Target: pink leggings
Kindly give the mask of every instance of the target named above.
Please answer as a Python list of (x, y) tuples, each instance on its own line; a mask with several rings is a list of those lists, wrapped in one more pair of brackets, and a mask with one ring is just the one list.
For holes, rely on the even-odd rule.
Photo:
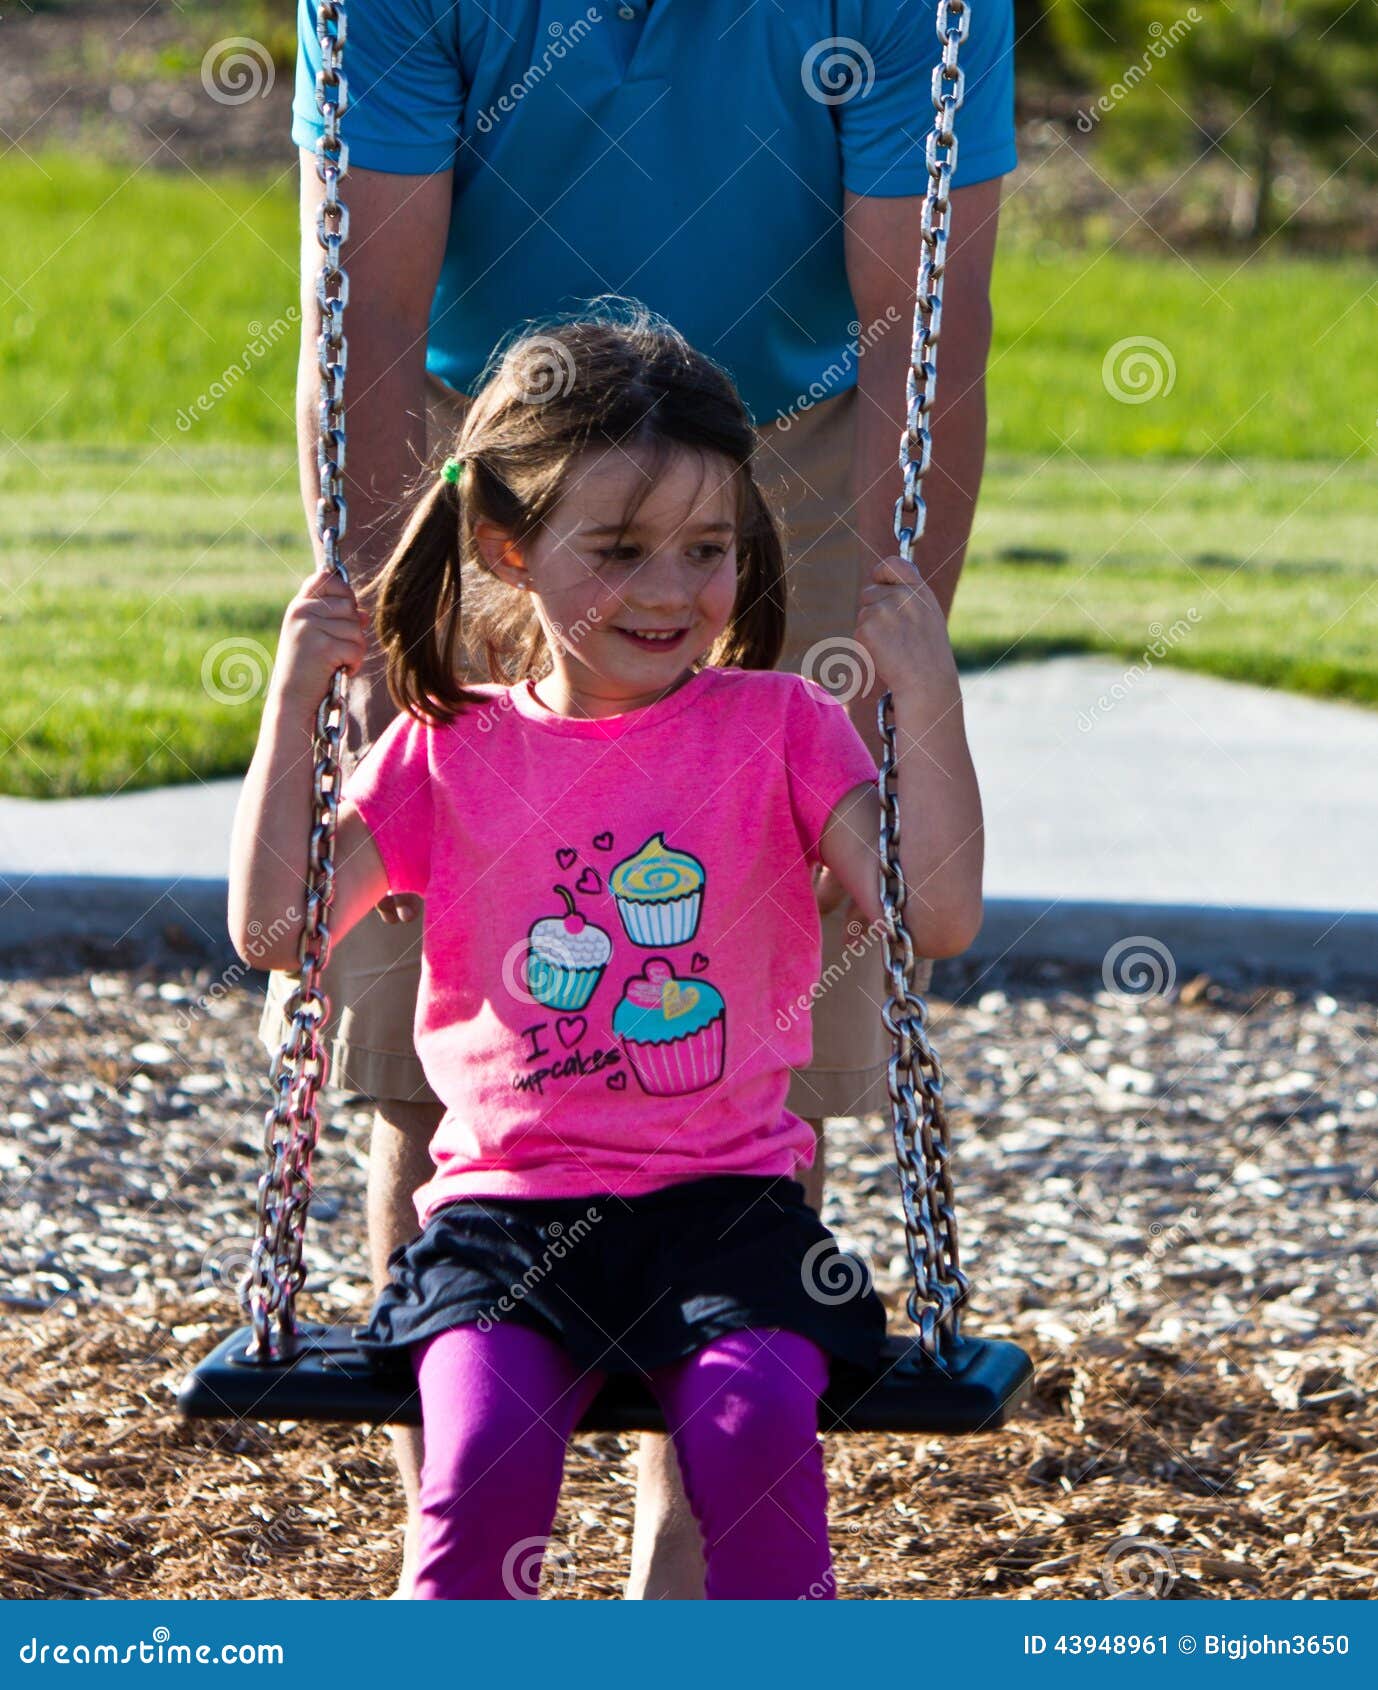
[[(575, 1426), (606, 1377), (602, 1369), (582, 1372), (559, 1344), (530, 1327), (503, 1321), (484, 1331), (476, 1323), (446, 1330), (410, 1348), (422, 1398), (424, 1437), (419, 1557), (413, 1595), (421, 1599), (534, 1598), (559, 1496), (566, 1446)], [(805, 1336), (773, 1327), (735, 1330), (648, 1375), (672, 1433), (687, 1496), (704, 1540), (707, 1598), (832, 1598), (835, 1594), (827, 1532), (827, 1487), (817, 1428), (817, 1399), (828, 1378), (827, 1357)]]

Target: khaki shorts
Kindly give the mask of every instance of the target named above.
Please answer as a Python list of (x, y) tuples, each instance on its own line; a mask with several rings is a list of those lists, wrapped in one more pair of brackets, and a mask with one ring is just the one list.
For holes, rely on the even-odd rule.
[[(850, 503), (850, 463), (857, 390), (853, 388), (761, 430), (758, 475), (772, 510), (785, 513), (788, 566), (787, 641), (778, 668), (798, 673), (805, 654), (820, 640), (852, 635), (860, 562), (854, 534), (843, 517)], [(389, 924), (374, 912), (334, 947), (322, 982), (332, 1008), (326, 1023), (330, 1084), (376, 1099), (438, 1103), (414, 1051), (413, 1032), (420, 971), (421, 923)], [(847, 901), (821, 918), (823, 987), (813, 1006), (813, 1063), (793, 1073), (786, 1107), (806, 1119), (890, 1112), (885, 1069), (893, 1045), (880, 1013), (889, 991), (879, 938), (847, 935)], [(427, 452), (438, 468), (459, 429), (467, 400), (427, 374)], [(274, 1053), (287, 1034), (281, 1007), (297, 977), (274, 972), (258, 1030), (267, 1049)], [(916, 970), (916, 989), (927, 992), (933, 964), (923, 959)]]

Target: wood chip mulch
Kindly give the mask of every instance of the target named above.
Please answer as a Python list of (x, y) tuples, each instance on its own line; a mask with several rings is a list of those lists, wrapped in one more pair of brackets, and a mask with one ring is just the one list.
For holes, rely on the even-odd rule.
[[(1024, 1343), (1038, 1368), (1034, 1397), (1009, 1428), (975, 1437), (838, 1436), (828, 1442), (835, 1563), (843, 1597), (1373, 1597), (1378, 1566), (1378, 1427), (1375, 1423), (1378, 1072), (1371, 982), (1276, 983), (1213, 972), (1147, 996), (1107, 989), (1098, 972), (1030, 961), (994, 968), (940, 963), (929, 1005), (953, 1122), (963, 1263), (975, 1282), (967, 1329)], [(389, 1597), (400, 1566), (402, 1496), (384, 1428), (182, 1422), (173, 1397), (184, 1370), (240, 1319), (232, 1287), (244, 1267), (266, 1092), (256, 1025), (263, 980), (172, 929), (150, 944), (14, 954), (0, 969), (0, 1597)], [(638, 1440), (600, 1433), (573, 1441), (543, 1588), (552, 1598), (620, 1598), (626, 1587)], [(331, 1092), (315, 1166), (307, 1318), (355, 1321), (369, 1306), (363, 1213), (370, 1113), (362, 1100)], [(847, 1247), (864, 1257), (900, 1331), (905, 1284), (886, 1119), (830, 1123), (827, 1220)]]

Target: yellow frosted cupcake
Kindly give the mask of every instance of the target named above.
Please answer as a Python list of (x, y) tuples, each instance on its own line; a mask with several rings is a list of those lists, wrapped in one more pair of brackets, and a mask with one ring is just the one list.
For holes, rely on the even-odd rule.
[(627, 935), (636, 945), (658, 947), (682, 944), (693, 938), (698, 928), (705, 874), (701, 863), (690, 854), (667, 848), (662, 834), (655, 834), (633, 855), (616, 866), (608, 881)]

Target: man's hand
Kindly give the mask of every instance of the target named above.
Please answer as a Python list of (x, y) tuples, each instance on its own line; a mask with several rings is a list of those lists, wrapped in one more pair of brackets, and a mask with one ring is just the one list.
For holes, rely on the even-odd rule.
[(814, 892), (820, 915), (828, 914), (839, 905), (848, 895), (842, 881), (825, 864), (818, 864), (813, 871)]
[(376, 904), (377, 912), (388, 925), (411, 922), (421, 914), (422, 900), (417, 895), (411, 894), (389, 895)]
[(828, 866), (820, 864), (813, 870), (815, 897), (820, 916), (828, 914), (844, 904), (843, 917), (844, 929), (849, 939), (859, 937), (866, 929), (866, 918), (838, 876)]

